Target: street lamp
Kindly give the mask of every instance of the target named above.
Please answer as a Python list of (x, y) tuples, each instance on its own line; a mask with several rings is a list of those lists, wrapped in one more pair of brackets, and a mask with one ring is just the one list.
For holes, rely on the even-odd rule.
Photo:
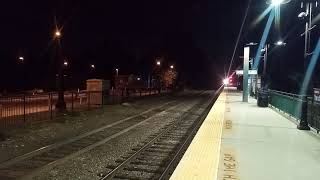
[(65, 68), (66, 67), (68, 66), (68, 62), (65, 60), (63, 64), (64, 64)]
[(24, 87), (22, 87), (24, 91), (26, 88), (26, 67), (24, 67), (24, 60), (25, 60), (23, 56), (19, 56), (18, 59), (18, 64), (21, 65), (23, 77), (23, 81), (22, 86)]
[(95, 69), (95, 65), (93, 64), (92, 64), (89, 66), (93, 69)]
[[(264, 59), (263, 73), (263, 77), (266, 78), (266, 74), (267, 66), (268, 54), (270, 46), (270, 44), (266, 44), (264, 49), (263, 49), (260, 51), (264, 52), (264, 57), (263, 55)], [(276, 46), (284, 46), (287, 44), (281, 40), (280, 40), (275, 43), (273, 44)], [(264, 84), (264, 81), (263, 82)]]
[(61, 31), (57, 29), (54, 34), (54, 35), (56, 38), (60, 38), (62, 34), (61, 35)]
[(156, 59), (156, 67), (155, 67), (152, 65), (151, 69), (148, 73), (148, 88), (152, 88), (151, 87), (153, 83), (153, 74), (156, 69), (158, 69), (159, 71), (161, 64), (161, 59), (162, 58), (158, 57)]
[(287, 44), (280, 40), (276, 42), (275, 45), (278, 46), (285, 46)]
[(19, 59), (19, 61), (23, 63), (24, 61), (24, 57), (20, 56)]
[(170, 69), (174, 69), (174, 65), (172, 65), (171, 64)]
[(258, 43), (252, 42), (249, 43), (245, 45), (250, 46), (254, 46), (258, 45)]
[[(307, 72), (308, 56), (312, 54), (311, 52), (310, 54), (311, 44), (311, 32), (314, 27), (317, 25), (313, 25), (313, 6), (318, 7), (318, 1), (312, 0), (305, 0), (307, 1), (301, 3), (301, 8), (304, 8), (305, 5), (305, 10), (304, 12), (300, 12), (298, 15), (299, 18), (305, 20), (305, 32), (300, 35), (305, 37), (304, 44), (304, 70), (306, 74)], [(303, 96), (303, 100), (301, 106), (302, 117), (297, 128), (300, 130), (310, 130), (310, 128), (308, 124), (306, 115), (305, 111), (307, 106), (307, 100), (306, 96)], [(301, 92), (304, 93), (308, 93), (309, 88), (310, 88), (308, 84), (306, 88), (307, 92)]]
[[(304, 20), (306, 21), (305, 26), (305, 32), (300, 36), (305, 36), (305, 40), (304, 55), (305, 59), (304, 68), (306, 68), (306, 64), (307, 58), (310, 54), (310, 50), (311, 34), (311, 30), (317, 25), (313, 25), (313, 8), (314, 6), (318, 7), (318, 2), (314, 0), (309, 0), (305, 2), (302, 2), (301, 4), (301, 8), (304, 8), (305, 5), (305, 11), (299, 13), (298, 16), (299, 18)], [(313, 2), (311, 1), (315, 1), (315, 3)]]
[(306, 12), (302, 12), (298, 14), (298, 18), (303, 18), (308, 16), (308, 14)]
[(62, 35), (61, 31), (57, 28), (54, 34), (54, 38), (56, 41), (56, 60), (58, 64), (58, 100), (56, 104), (56, 108), (60, 111), (65, 111), (66, 109), (66, 104), (64, 98), (64, 66), (66, 67), (68, 64), (68, 62), (62, 59), (61, 55), (60, 54), (61, 52), (59, 51), (60, 45), (60, 40)]
[(116, 76), (119, 76), (119, 69), (118, 68), (114, 69), (116, 70)]

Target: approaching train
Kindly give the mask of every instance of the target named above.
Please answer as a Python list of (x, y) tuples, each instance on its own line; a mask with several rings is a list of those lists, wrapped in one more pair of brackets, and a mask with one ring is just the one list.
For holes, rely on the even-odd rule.
[(229, 77), (224, 79), (223, 82), (224, 86), (227, 87), (235, 87), (239, 90), (242, 90), (243, 86), (242, 81), (242, 76), (238, 76), (234, 74)]

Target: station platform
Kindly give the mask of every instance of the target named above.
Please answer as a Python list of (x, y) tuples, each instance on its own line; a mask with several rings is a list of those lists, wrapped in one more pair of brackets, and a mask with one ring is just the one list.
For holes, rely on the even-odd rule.
[(171, 177), (171, 180), (186, 180), (190, 179), (195, 180), (265, 180), (320, 180), (320, 137), (313, 132), (309, 131), (301, 131), (296, 128), (297, 125), (271, 108), (263, 108), (257, 107), (256, 99), (250, 98), (248, 103), (242, 103), (242, 93), (235, 91), (224, 90), (216, 101), (185, 154)]

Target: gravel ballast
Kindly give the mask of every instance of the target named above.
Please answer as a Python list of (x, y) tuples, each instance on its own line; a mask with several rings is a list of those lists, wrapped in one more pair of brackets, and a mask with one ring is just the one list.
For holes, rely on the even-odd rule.
[(144, 141), (149, 137), (154, 134), (158, 132), (167, 125), (174, 121), (178, 120), (182, 115), (185, 112), (192, 108), (195, 104), (199, 102), (199, 99), (193, 99), (188, 100), (183, 104), (178, 106), (172, 110), (166, 111), (156, 115), (146, 122), (122, 135), (98, 147), (60, 165), (51, 169), (50, 171), (44, 172), (33, 178), (38, 180), (43, 179), (100, 179), (99, 174), (108, 172), (108, 169), (105, 168), (107, 165), (114, 164), (114, 162), (122, 156), (126, 156), (129, 151), (134, 148), (140, 143)]

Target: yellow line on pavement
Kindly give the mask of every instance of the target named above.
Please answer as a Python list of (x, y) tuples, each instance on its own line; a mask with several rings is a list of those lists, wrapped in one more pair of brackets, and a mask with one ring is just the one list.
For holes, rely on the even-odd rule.
[(220, 155), (221, 144), (222, 134), (224, 123), (224, 119), (226, 99), (226, 93), (222, 92), (210, 111), (208, 115), (199, 130), (180, 162), (170, 179), (173, 180), (217, 180), (218, 176), (218, 170)]

